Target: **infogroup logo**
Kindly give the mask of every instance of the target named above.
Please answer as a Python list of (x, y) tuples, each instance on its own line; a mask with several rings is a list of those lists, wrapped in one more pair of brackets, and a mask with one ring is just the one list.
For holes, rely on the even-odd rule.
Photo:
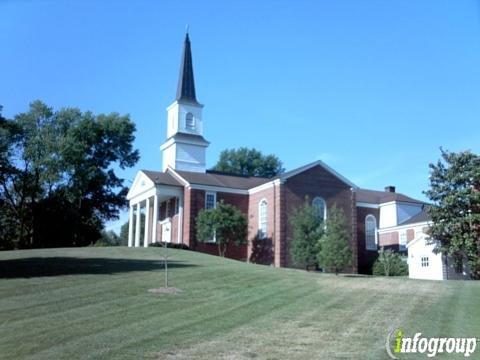
[(390, 358), (398, 360), (400, 355), (398, 354), (409, 353), (414, 353), (425, 354), (427, 358), (432, 358), (442, 353), (446, 353), (450, 354), (454, 353), (458, 354), (462, 354), (466, 357), (470, 357), (475, 351), (478, 339), (475, 337), (468, 338), (440, 337), (422, 337), (422, 333), (418, 332), (412, 337), (406, 337), (402, 329), (397, 329), (389, 332), (385, 343), (387, 353)]

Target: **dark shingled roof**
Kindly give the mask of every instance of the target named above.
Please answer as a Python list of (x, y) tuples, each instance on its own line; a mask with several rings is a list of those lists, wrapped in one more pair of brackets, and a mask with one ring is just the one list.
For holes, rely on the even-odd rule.
[(358, 202), (363, 202), (375, 204), (379, 204), (392, 201), (411, 202), (409, 203), (423, 204), (424, 202), (409, 197), (400, 193), (393, 192), (379, 191), (364, 189), (357, 189), (356, 194), (356, 198)]
[(143, 170), (141, 171), (146, 174), (146, 176), (156, 184), (167, 185), (175, 186), (179, 186), (183, 187), (183, 184), (176, 180), (173, 176), (168, 173), (155, 171)]
[(250, 177), (238, 175), (229, 175), (212, 172), (201, 173), (175, 170), (178, 174), (188, 182), (192, 184), (214, 186), (243, 190), (247, 190), (271, 181), (271, 179), (258, 177)]
[(185, 38), (183, 52), (181, 62), (180, 71), (177, 89), (176, 100), (185, 100), (190, 102), (197, 103), (195, 89), (193, 69), (191, 49), (190, 41), (188, 33), (187, 33)]
[(430, 221), (431, 219), (428, 213), (428, 205), (423, 206), (423, 207), (421, 212), (411, 217), (405, 221), (399, 224), (400, 225), (407, 225), (425, 222)]

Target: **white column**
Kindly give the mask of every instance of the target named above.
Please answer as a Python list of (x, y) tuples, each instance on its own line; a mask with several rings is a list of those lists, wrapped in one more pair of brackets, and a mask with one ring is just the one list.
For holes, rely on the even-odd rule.
[(141, 210), (140, 203), (137, 203), (136, 210), (136, 217), (135, 236), (135, 247), (139, 247), (140, 245), (140, 227), (141, 223), (140, 218), (140, 214)]
[(149, 232), (150, 212), (150, 200), (148, 197), (146, 200), (145, 223), (144, 232), (144, 247), (148, 247)]
[(178, 237), (177, 241), (180, 245), (183, 241), (183, 213), (184, 197), (183, 192), (179, 197), (178, 199), (179, 203), (178, 225), (177, 231), (178, 235)]
[(132, 247), (133, 245), (133, 226), (134, 228), (133, 219), (133, 211), (134, 213), (133, 205), (130, 205), (129, 208), (129, 223), (128, 242), (128, 247)]
[(152, 234), (152, 243), (156, 243), (157, 241), (157, 233), (158, 213), (158, 195), (156, 194), (154, 195), (153, 214)]

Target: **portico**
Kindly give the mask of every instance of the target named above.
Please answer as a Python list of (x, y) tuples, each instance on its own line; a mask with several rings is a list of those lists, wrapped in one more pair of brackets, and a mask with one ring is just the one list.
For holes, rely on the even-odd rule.
[(175, 182), (168, 174), (161, 174), (144, 171), (140, 171), (137, 176), (127, 196), (129, 203), (129, 224), (128, 247), (148, 247), (150, 243), (165, 242), (182, 243), (182, 238), (183, 206), (184, 200), (183, 187), (170, 184)]

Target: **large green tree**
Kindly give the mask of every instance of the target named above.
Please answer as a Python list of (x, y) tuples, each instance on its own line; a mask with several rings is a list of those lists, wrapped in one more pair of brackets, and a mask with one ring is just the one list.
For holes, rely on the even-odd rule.
[(115, 168), (123, 169), (134, 165), (139, 159), (138, 151), (133, 149), (135, 127), (128, 115), (122, 116), (116, 113), (95, 115), (90, 112), (83, 112), (75, 108), (66, 108), (56, 111), (39, 101), (32, 102), (28, 112), (18, 114), (12, 120), (0, 119), (0, 126), (0, 222), (4, 227), (2, 231), (1, 247), (6, 248), (49, 247), (54, 246), (77, 246), (89, 244), (98, 239), (104, 222), (116, 218), (121, 208), (126, 205), (125, 197), (127, 190), (122, 179), (116, 175)]
[(351, 235), (349, 231), (346, 218), (343, 212), (340, 208), (333, 206), (329, 211), (328, 217), (326, 223), (325, 231), (319, 241), (318, 263), (323, 268), (333, 272), (336, 274), (352, 264), (353, 257), (349, 242)]
[(318, 210), (312, 206), (307, 198), (302, 206), (294, 210), (292, 215), (290, 218), (290, 223), (292, 227), (292, 249), (291, 251), (293, 260), (296, 265), (306, 268), (317, 265), (317, 256), (319, 249), (319, 240), (323, 234), (324, 230), (324, 222), (318, 215)]
[(282, 163), (278, 157), (274, 155), (264, 155), (259, 150), (242, 147), (241, 148), (235, 149), (223, 150), (217, 163), (213, 168), (213, 170), (234, 174), (237, 174), (246, 176), (273, 177), (283, 172), (284, 171)]
[(229, 243), (233, 243), (238, 246), (246, 243), (247, 235), (247, 218), (239, 209), (232, 205), (220, 201), (214, 209), (202, 209), (199, 213), (196, 220), (197, 239), (201, 242), (212, 242), (216, 243), (218, 247), (219, 255), (225, 257), (227, 249)]
[(472, 274), (476, 279), (480, 278), (480, 156), (469, 151), (455, 153), (441, 150), (441, 159), (435, 164), (430, 164), (430, 189), (425, 193), (433, 203), (428, 210), (432, 223), (429, 229), (429, 234), (431, 239), (437, 240), (435, 251), (452, 256), (455, 260), (459, 262), (466, 258), (469, 264)]

